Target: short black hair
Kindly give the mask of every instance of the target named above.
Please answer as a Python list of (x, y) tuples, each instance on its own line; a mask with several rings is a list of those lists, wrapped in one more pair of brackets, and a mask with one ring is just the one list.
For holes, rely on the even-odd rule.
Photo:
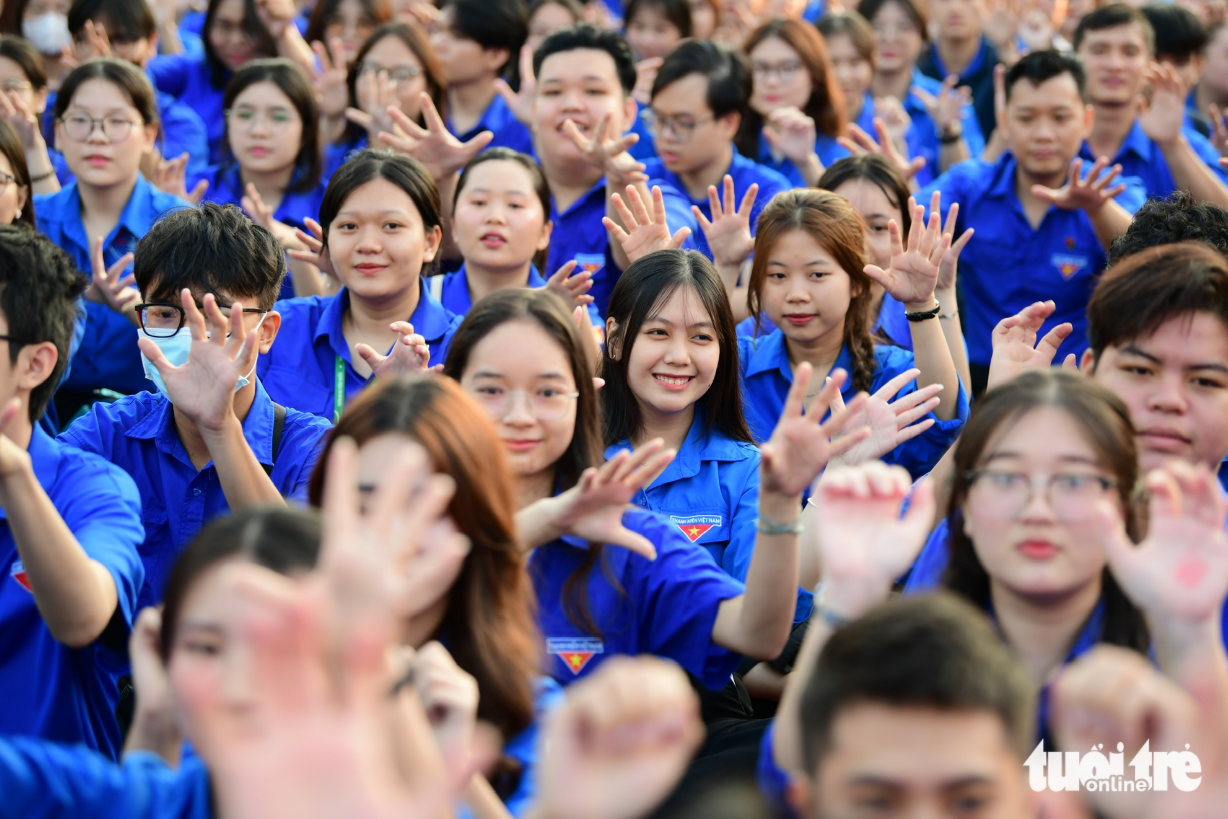
[(689, 2), (685, 0), (630, 0), (625, 5), (623, 17), (625, 26), (630, 24), (634, 16), (640, 9), (649, 8), (659, 9), (667, 20), (680, 32), (681, 37), (686, 38), (691, 37), (693, 32)]
[(442, 5), (443, 9), (451, 10), (451, 29), (458, 34), (476, 42), (484, 49), (505, 49), (508, 53), (508, 59), (499, 69), (500, 75), (518, 65), (519, 53), (528, 35), (528, 10), (524, 0), (447, 0)]
[(108, 40), (118, 44), (126, 44), (153, 37), (156, 32), (156, 22), (147, 0), (74, 0), (67, 15), (67, 25), (74, 39), (84, 39), (85, 22), (92, 20), (96, 25), (102, 25), (105, 29)]
[(207, 202), (195, 208), (185, 207), (172, 210), (157, 221), (138, 243), (135, 252), (134, 275), (143, 298), (149, 302), (176, 302), (183, 288), (202, 293), (224, 292), (234, 298), (254, 301), (262, 310), (271, 309), (280, 291), (287, 268), (285, 251), (267, 229), (256, 225), (237, 207)]
[(1064, 74), (1069, 74), (1075, 82), (1081, 99), (1087, 103), (1087, 76), (1086, 69), (1082, 61), (1073, 55), (1052, 49), (1029, 52), (1007, 70), (1004, 81), (1006, 100), (1009, 102), (1013, 87), (1021, 80), (1026, 80), (1035, 87), (1047, 81)]
[(1077, 26), (1072, 39), (1072, 46), (1077, 52), (1087, 32), (1105, 30), (1133, 24), (1138, 25), (1142, 31), (1150, 53), (1154, 54), (1156, 50), (1156, 35), (1148, 18), (1137, 9), (1123, 3), (1114, 3), (1094, 10), (1082, 17)]
[(947, 592), (894, 599), (835, 632), (826, 643), (802, 694), (800, 712), (803, 752), (807, 772), (814, 773), (831, 746), (833, 725), (842, 711), (856, 704), (871, 703), (897, 707), (934, 708), (950, 712), (989, 711), (999, 717), (1009, 742), (1023, 760), (1033, 742), (1034, 711), (1032, 685), (1023, 669), (998, 639), (983, 613)]
[(541, 67), (546, 58), (559, 53), (588, 49), (606, 52), (613, 59), (620, 84), (626, 96), (631, 93), (636, 83), (636, 63), (629, 44), (620, 33), (584, 23), (574, 27), (557, 31), (546, 38), (534, 55), (533, 62), (535, 76), (540, 76)]
[(1207, 32), (1199, 18), (1189, 10), (1179, 5), (1166, 3), (1154, 3), (1143, 6), (1140, 10), (1152, 27), (1155, 36), (1154, 51), (1156, 58), (1183, 65), (1203, 52), (1208, 42)]
[(1151, 335), (1169, 321), (1202, 313), (1214, 314), (1228, 329), (1228, 261), (1223, 254), (1201, 241), (1187, 241), (1146, 248), (1120, 259), (1106, 270), (1088, 302), (1088, 337), (1094, 361), (1098, 362), (1105, 349), (1120, 346)]
[(33, 344), (49, 342), (55, 345), (58, 355), (56, 365), (45, 381), (31, 391), (28, 408), (29, 417), (32, 422), (42, 417), (68, 364), (71, 344), (78, 315), (78, 300), (85, 288), (85, 280), (67, 254), (43, 235), (23, 225), (0, 225), (0, 305), (8, 324), (7, 334), (22, 341), (8, 341), (10, 361), (15, 363), (25, 342)]
[(323, 231), (323, 244), (327, 248), (331, 224), (346, 201), (354, 191), (369, 182), (379, 179), (388, 181), (400, 188), (408, 195), (419, 212), (426, 230), (442, 226), (442, 209), (440, 193), (433, 179), (423, 165), (415, 159), (388, 151), (367, 149), (358, 153), (339, 168), (330, 180), (320, 206), (319, 221)]
[(1150, 247), (1186, 241), (1200, 241), (1228, 256), (1228, 210), (1213, 204), (1197, 200), (1187, 191), (1176, 191), (1165, 199), (1152, 198), (1138, 209), (1125, 233), (1114, 239), (1107, 253), (1109, 267), (1123, 258)]
[(686, 40), (681, 43), (665, 58), (652, 87), (651, 96), (655, 97), (668, 86), (692, 74), (698, 74), (707, 78), (706, 103), (717, 119), (732, 113), (745, 115), (752, 92), (752, 75), (744, 56), (734, 52), (726, 46), (709, 40)]

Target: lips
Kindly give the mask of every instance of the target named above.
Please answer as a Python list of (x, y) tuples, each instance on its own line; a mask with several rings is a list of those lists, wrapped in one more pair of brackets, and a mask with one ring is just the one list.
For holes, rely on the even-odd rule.
[(685, 390), (690, 384), (694, 380), (695, 376), (688, 376), (654, 373), (653, 377), (656, 383), (668, 390), (675, 391)]
[(482, 244), (489, 248), (495, 249), (503, 247), (507, 244), (507, 238), (497, 233), (489, 232), (482, 235), (479, 240)]
[(378, 274), (387, 268), (387, 265), (374, 263), (362, 263), (354, 266), (354, 269), (361, 274), (369, 276)]
[(269, 148), (261, 146), (254, 146), (248, 149), (248, 153), (253, 157), (262, 158), (268, 156), (271, 152)]
[(102, 166), (111, 162), (111, 158), (98, 154), (90, 154), (85, 157), (86, 162), (94, 166)]
[(1147, 428), (1139, 432), (1138, 437), (1149, 449), (1168, 452), (1184, 452), (1191, 442), (1189, 438), (1173, 428)]
[(530, 450), (539, 444), (541, 440), (533, 439), (503, 439), (503, 443), (511, 452), (520, 453)]
[(782, 316), (786, 322), (794, 326), (805, 326), (813, 320), (817, 318), (817, 314), (794, 314)]
[(1029, 540), (1018, 545), (1017, 550), (1025, 557), (1035, 560), (1046, 560), (1056, 556), (1059, 550), (1055, 545), (1047, 541), (1037, 540)]

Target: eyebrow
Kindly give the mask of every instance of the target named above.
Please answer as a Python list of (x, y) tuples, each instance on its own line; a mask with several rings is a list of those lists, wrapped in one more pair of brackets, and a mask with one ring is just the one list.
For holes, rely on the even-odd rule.
[[(819, 265), (831, 265), (832, 261), (825, 259), (815, 259), (805, 263), (803, 266), (807, 267)], [(774, 265), (788, 267), (787, 263), (777, 260), (769, 260), (768, 264), (769, 266)]]
[[(506, 378), (505, 374), (490, 370), (480, 370), (474, 373), (474, 378)], [(541, 379), (556, 379), (561, 380), (565, 378), (565, 374), (554, 371), (549, 371), (544, 373), (540, 373), (534, 376), (534, 378)]]
[[(1094, 458), (1080, 455), (1058, 455), (1057, 459), (1062, 462), (1084, 464), (1096, 467), (1100, 466), (1099, 461)], [(1024, 453), (1012, 451), (1000, 451), (989, 454), (983, 461), (986, 463), (1002, 458), (1022, 458)]]
[[(660, 316), (649, 316), (645, 319), (644, 323), (654, 322), (664, 324), (671, 326), (671, 327), (676, 325), (670, 320)], [(701, 321), (686, 325), (689, 328), (705, 327), (712, 328), (715, 327), (711, 321)]]
[[(1140, 357), (1158, 365), (1165, 364), (1160, 358), (1139, 348), (1133, 344), (1129, 344), (1121, 348), (1121, 353)], [(1228, 365), (1218, 362), (1202, 362), (1189, 365), (1183, 368), (1187, 371), (1199, 371), (1208, 370), (1228, 374)]]
[[(593, 82), (593, 81), (606, 83), (610, 82), (610, 78), (600, 75), (588, 74), (580, 77), (579, 79), (584, 82)], [(545, 85), (553, 82), (560, 83), (564, 81), (564, 77), (549, 77), (540, 81), (539, 85)]]
[(211, 623), (207, 623), (186, 621), (179, 624), (175, 630), (180, 634), (191, 631), (202, 632), (206, 632), (220, 636), (224, 634), (222, 627)]
[[(375, 212), (376, 214), (381, 216), (388, 215), (408, 215), (409, 212), (400, 208), (393, 208)], [(363, 212), (355, 209), (343, 209), (338, 212), (338, 217), (345, 215), (357, 214)]]

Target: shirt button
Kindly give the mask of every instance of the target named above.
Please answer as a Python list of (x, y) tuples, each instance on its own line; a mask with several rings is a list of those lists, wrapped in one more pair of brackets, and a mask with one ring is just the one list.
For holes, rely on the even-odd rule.
[(193, 494), (194, 496), (198, 496), (200, 495), (202, 490), (199, 488), (194, 488), (193, 490)]

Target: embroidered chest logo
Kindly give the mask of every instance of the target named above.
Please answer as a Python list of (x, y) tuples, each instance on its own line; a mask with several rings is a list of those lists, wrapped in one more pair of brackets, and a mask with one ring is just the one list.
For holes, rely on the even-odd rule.
[(605, 258), (604, 254), (576, 254), (574, 260), (579, 270), (594, 275), (605, 266)]
[(712, 528), (722, 526), (722, 517), (718, 515), (703, 515), (683, 516), (671, 515), (670, 520), (693, 544)]
[(22, 587), (28, 592), (32, 591), (23, 563), (19, 559), (12, 564), (10, 573), (11, 577)]
[(555, 655), (570, 669), (573, 674), (579, 674), (595, 654), (604, 654), (604, 644), (602, 640), (594, 638), (547, 638), (546, 643), (547, 653)]
[(1089, 264), (1089, 259), (1084, 256), (1061, 254), (1053, 254), (1051, 261), (1054, 266), (1058, 269), (1064, 280), (1069, 280)]

